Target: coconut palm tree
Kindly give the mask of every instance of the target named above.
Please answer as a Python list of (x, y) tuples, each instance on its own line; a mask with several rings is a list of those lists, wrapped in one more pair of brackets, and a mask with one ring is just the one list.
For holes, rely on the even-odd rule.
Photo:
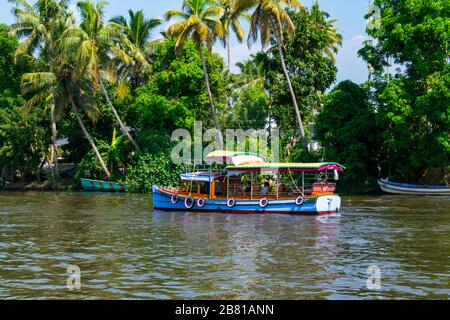
[[(68, 1), (42, 0), (38, 0), (34, 6), (23, 0), (7, 0), (15, 6), (12, 12), (17, 21), (9, 27), (9, 32), (22, 40), (18, 45), (15, 53), (16, 59), (26, 60), (27, 63), (40, 67), (47, 64), (48, 60), (55, 54), (56, 45), (55, 44), (56, 40), (61, 34), (65, 13), (68, 8)], [(52, 138), (53, 160), (53, 168), (55, 177), (59, 176), (58, 169), (58, 155), (56, 114), (57, 112), (54, 100), (50, 99), (48, 102), (50, 106), (50, 114)], [(26, 106), (31, 107), (35, 105), (33, 100), (29, 100)], [(40, 59), (34, 59), (37, 55)]]
[[(27, 103), (30, 107), (45, 102), (49, 102), (53, 105), (53, 109), (62, 114), (70, 105), (76, 117), (79, 125), (94, 151), (104, 171), (107, 178), (109, 178), (110, 174), (92, 138), (84, 125), (80, 115), (79, 105), (92, 119), (98, 112), (92, 99), (93, 93), (86, 80), (77, 76), (75, 60), (71, 51), (65, 51), (64, 42), (62, 38), (52, 38), (51, 51), (52, 55), (44, 55), (44, 57), (33, 57), (35, 65), (39, 67), (37, 71), (27, 73), (22, 76), (21, 87), (23, 93), (30, 98)], [(69, 14), (58, 18), (58, 25), (63, 26), (73, 25), (75, 21), (74, 17)], [(61, 30), (59, 33), (61, 36), (65, 33)], [(58, 34), (55, 30), (54, 35)]]
[(246, 10), (255, 7), (254, 11), (251, 18), (250, 28), (248, 38), (248, 42), (249, 48), (260, 36), (260, 40), (263, 47), (267, 46), (270, 42), (272, 36), (274, 36), (280, 57), (282, 69), (286, 79), (294, 107), (296, 118), (299, 128), (300, 133), (305, 149), (308, 149), (308, 144), (302, 119), (295, 94), (285, 62), (283, 49), (284, 45), (284, 29), (288, 35), (293, 35), (295, 31), (295, 27), (289, 15), (285, 9), (287, 7), (295, 9), (303, 9), (303, 5), (297, 0), (238, 0), (237, 4), (238, 10)]
[[(122, 79), (119, 86), (123, 88), (127, 79), (129, 79), (133, 86), (137, 87), (143, 84), (143, 74), (149, 65), (145, 56), (145, 52), (150, 40), (152, 33), (152, 31), (162, 23), (162, 19), (147, 19), (142, 10), (137, 11), (129, 10), (129, 20), (123, 16), (117, 16), (109, 21), (116, 24), (122, 28), (126, 41), (123, 40), (119, 43), (133, 60), (133, 64), (119, 64), (119, 73)], [(118, 95), (123, 96), (124, 94), (118, 89)]]
[(107, 70), (112, 70), (111, 66), (107, 67), (112, 63), (111, 55), (127, 63), (131, 63), (131, 58), (118, 45), (114, 45), (113, 39), (121, 39), (120, 30), (116, 24), (104, 24), (104, 9), (107, 3), (106, 1), (92, 2), (88, 0), (76, 3), (81, 15), (81, 21), (80, 28), (68, 30), (67, 37), (72, 39), (78, 37), (80, 41), (78, 49), (80, 75), (89, 74), (94, 84), (99, 87), (106, 101), (118, 122), (122, 130), (138, 151), (140, 150), (139, 146), (133, 138), (115, 108), (104, 85), (101, 72), (102, 67)]
[(327, 38), (328, 46), (324, 50), (325, 55), (336, 65), (336, 59), (335, 54), (337, 54), (339, 49), (342, 45), (343, 38), (341, 34), (337, 31), (337, 27), (335, 25), (338, 19), (327, 20), (325, 19), (329, 18), (329, 14), (321, 10), (317, 2), (311, 7), (311, 15), (313, 18), (316, 25), (319, 29), (325, 30), (327, 34)]
[(122, 26), (127, 36), (131, 43), (143, 51), (150, 39), (152, 34), (153, 29), (157, 27), (162, 24), (162, 20), (157, 18), (151, 19), (147, 19), (144, 14), (142, 9), (138, 11), (134, 12), (131, 8), (128, 12), (129, 14), (129, 21), (123, 16), (119, 16), (109, 20)]
[(175, 10), (170, 10), (165, 13), (166, 20), (169, 21), (174, 17), (180, 18), (179, 21), (173, 23), (168, 29), (166, 34), (176, 38), (175, 48), (178, 53), (189, 39), (196, 44), (202, 63), (207, 93), (209, 98), (216, 130), (218, 131), (219, 145), (224, 146), (223, 136), (221, 130), (217, 114), (212, 95), (203, 47), (206, 46), (210, 51), (214, 42), (217, 37), (223, 39), (225, 34), (223, 26), (220, 20), (223, 10), (215, 0), (184, 0), (181, 11)]
[(221, 18), (221, 21), (225, 31), (225, 36), (222, 40), (224, 45), (227, 49), (228, 70), (231, 66), (231, 45), (230, 41), (231, 35), (232, 30), (238, 40), (241, 44), (245, 38), (245, 34), (242, 26), (240, 22), (240, 18), (242, 17), (250, 21), (250, 15), (246, 12), (238, 7), (236, 0), (220, 0), (220, 5), (223, 9), (223, 14)]

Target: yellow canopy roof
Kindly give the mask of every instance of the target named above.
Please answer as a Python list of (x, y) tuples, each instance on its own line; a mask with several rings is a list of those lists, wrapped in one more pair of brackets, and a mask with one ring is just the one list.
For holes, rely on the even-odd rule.
[(308, 171), (317, 172), (329, 170), (336, 170), (342, 173), (345, 169), (345, 167), (337, 163), (331, 162), (326, 162), (324, 163), (262, 163), (246, 164), (238, 166), (231, 166), (227, 167), (227, 170), (232, 171), (263, 171), (278, 170), (286, 172), (289, 171), (295, 172), (302, 171)]

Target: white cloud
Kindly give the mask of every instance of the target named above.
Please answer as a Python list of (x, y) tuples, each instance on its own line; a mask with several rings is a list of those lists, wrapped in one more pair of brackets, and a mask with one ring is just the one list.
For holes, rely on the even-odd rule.
[(351, 38), (352, 42), (353, 41), (361, 42), (367, 39), (367, 36), (360, 34), (357, 35)]

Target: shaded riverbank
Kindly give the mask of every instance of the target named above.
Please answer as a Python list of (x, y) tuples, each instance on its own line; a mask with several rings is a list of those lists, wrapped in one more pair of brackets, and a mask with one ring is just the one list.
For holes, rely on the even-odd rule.
[[(0, 196), (0, 298), (139, 299), (181, 298), (190, 299), (305, 299), (369, 298), (446, 299), (450, 296), (448, 254), (450, 250), (450, 199), (446, 197), (345, 197), (342, 215), (325, 217), (261, 216), (255, 215), (245, 216), (152, 212), (151, 196), (78, 193), (24, 193), (6, 192)], [(78, 265), (81, 270), (82, 290), (71, 292), (66, 289), (67, 265)], [(381, 271), (381, 290), (367, 290), (367, 267), (377, 265)]]

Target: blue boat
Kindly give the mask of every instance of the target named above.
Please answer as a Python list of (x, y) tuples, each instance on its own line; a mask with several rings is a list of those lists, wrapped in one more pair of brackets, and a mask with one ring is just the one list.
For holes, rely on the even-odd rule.
[[(153, 204), (155, 210), (167, 211), (216, 212), (231, 214), (279, 214), (302, 215), (320, 215), (331, 214), (339, 212), (341, 207), (341, 198), (335, 194), (336, 186), (334, 179), (338, 177), (338, 172), (343, 172), (345, 168), (337, 163), (267, 163), (261, 158), (257, 158), (253, 155), (221, 151), (209, 155), (207, 159), (211, 161), (224, 159), (233, 163), (223, 171), (213, 172), (211, 164), (209, 171), (187, 173), (180, 176), (180, 188), (170, 188), (153, 186)], [(290, 177), (294, 173), (300, 173), (302, 183), (300, 187), (285, 187), (280, 176), (286, 172)], [(267, 181), (263, 187), (259, 186), (256, 178), (264, 175), (269, 176), (277, 182), (271, 188)], [(309, 186), (305, 182), (307, 178), (313, 181)]]
[(444, 186), (435, 186), (423, 185), (400, 183), (392, 182), (387, 179), (380, 179), (378, 183), (382, 191), (392, 194), (415, 195), (429, 195), (450, 196), (450, 187)]
[(111, 182), (95, 180), (85, 179), (81, 179), (81, 183), (82, 189), (85, 191), (96, 192), (125, 192), (127, 191), (127, 187), (124, 183)]

